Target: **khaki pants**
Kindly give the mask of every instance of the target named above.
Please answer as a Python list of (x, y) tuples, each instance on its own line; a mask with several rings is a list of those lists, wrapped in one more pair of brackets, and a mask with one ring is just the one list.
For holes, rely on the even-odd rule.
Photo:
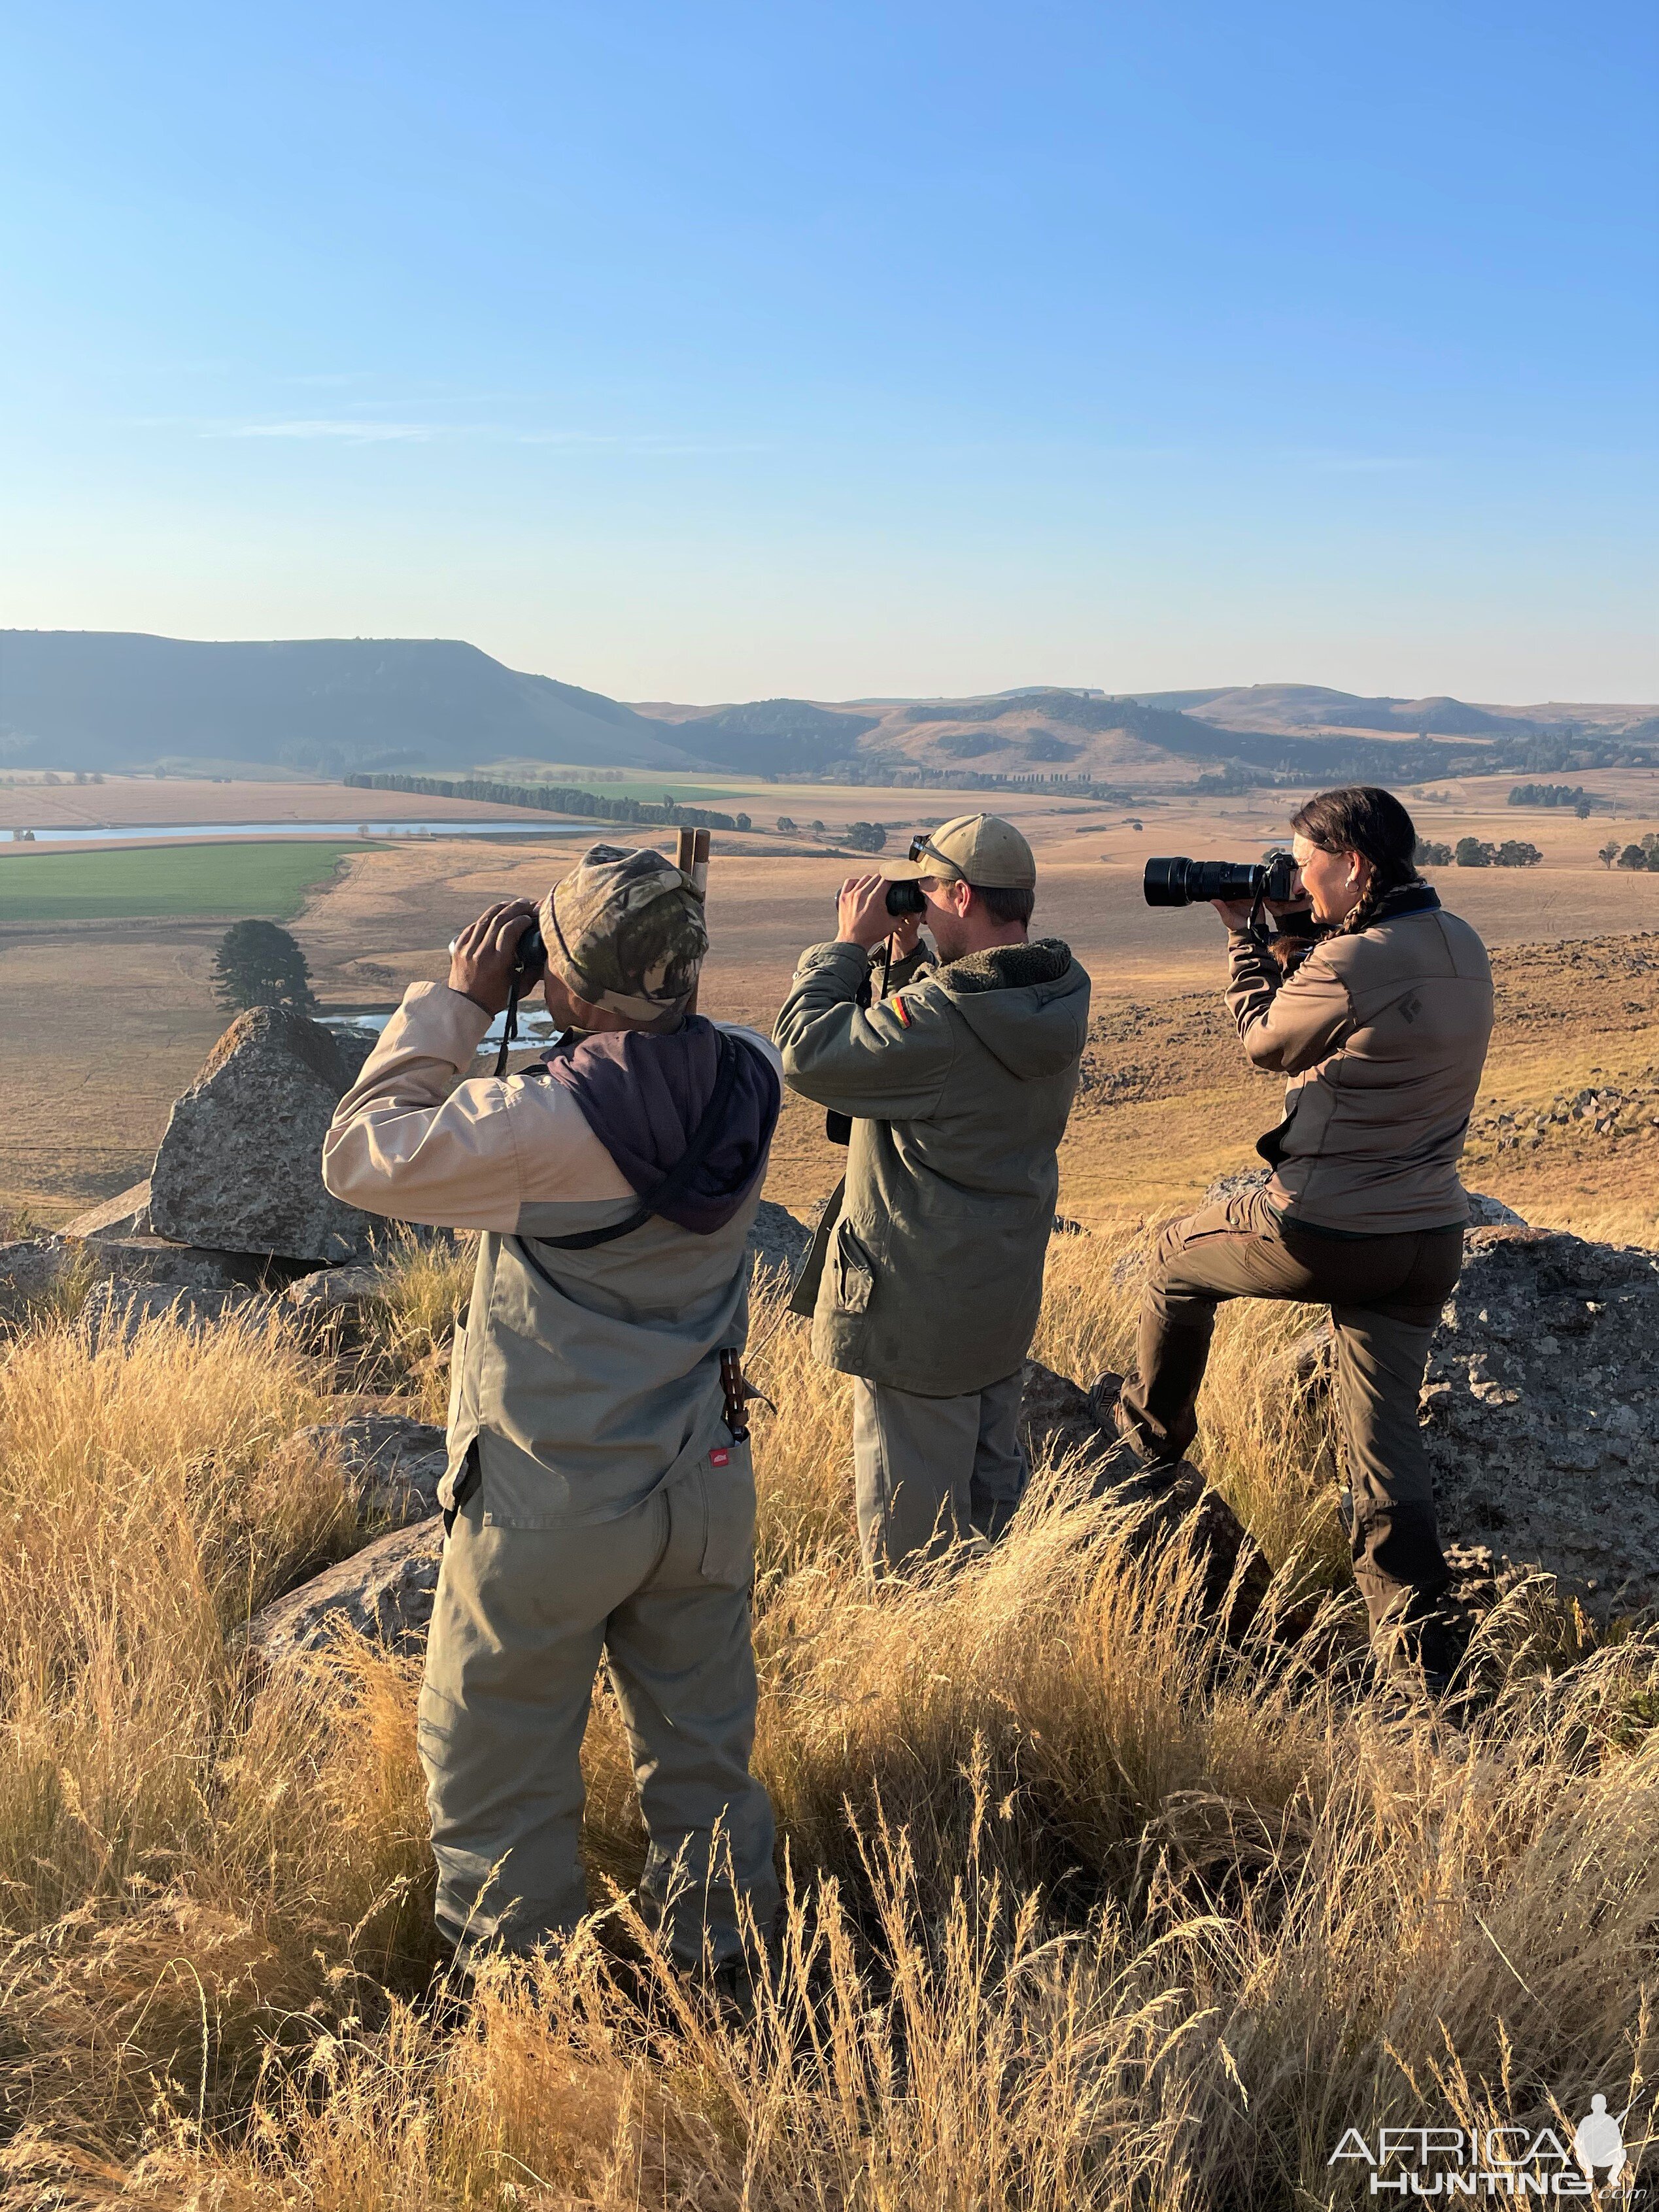
[(1400, 1609), (1412, 1595), (1431, 1595), (1450, 1579), (1438, 1538), (1429, 1462), (1419, 1430), (1419, 1401), (1432, 1330), (1462, 1269), (1462, 1231), (1455, 1227), (1351, 1241), (1319, 1236), (1280, 1221), (1260, 1189), (1170, 1224), (1160, 1238), (1139, 1320), (1138, 1374), (1121, 1391), (1127, 1430), (1155, 1460), (1178, 1460), (1191, 1444), (1217, 1304), (1226, 1298), (1252, 1297), (1329, 1304), (1336, 1334), (1338, 1410), (1352, 1499), (1350, 1529), (1355, 1577), (1375, 1624)]
[(484, 1524), (477, 1497), (459, 1515), (445, 1548), (428, 1650), (417, 1729), (439, 1875), (436, 1917), (447, 1935), (469, 1947), (495, 1938), (517, 1951), (571, 1929), (589, 1908), (577, 1847), (585, 1796), (579, 1758), (598, 1667), (605, 1658), (624, 1718), (650, 1847), (642, 1887), (681, 1961), (696, 1964), (707, 1934), (717, 1960), (737, 1955), (740, 1935), (725, 1856), (763, 1933), (777, 1907), (770, 1802), (749, 1770), (757, 1703), (750, 1611), (755, 1494), (748, 1446), (733, 1445), (726, 1468), (701, 1462), (621, 1519), (592, 1526), (526, 1528)]
[(866, 1565), (874, 1573), (894, 1573), (974, 1534), (992, 1539), (1002, 1534), (1024, 1492), (1030, 1473), (1018, 1428), (1024, 1371), (974, 1393), (941, 1398), (924, 1396), (854, 1377), (854, 1441), (857, 1517)]

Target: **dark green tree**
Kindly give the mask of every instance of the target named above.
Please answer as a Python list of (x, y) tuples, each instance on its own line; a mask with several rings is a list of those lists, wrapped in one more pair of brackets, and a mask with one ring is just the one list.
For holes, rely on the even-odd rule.
[(249, 919), (234, 923), (220, 942), (212, 970), (216, 997), (227, 1009), (242, 1009), (262, 1005), (283, 1005), (308, 1014), (315, 1010), (307, 963), (298, 943), (288, 931), (269, 921)]
[(1458, 840), (1455, 851), (1455, 864), (1460, 866), (1486, 866), (1492, 864), (1492, 849), (1474, 836), (1467, 836)]
[(878, 823), (860, 820), (848, 824), (842, 842), (854, 850), (874, 854), (881, 851), (886, 842), (884, 828)]
[(1649, 856), (1641, 845), (1632, 842), (1626, 845), (1618, 856), (1616, 865), (1620, 869), (1641, 870), (1649, 866)]

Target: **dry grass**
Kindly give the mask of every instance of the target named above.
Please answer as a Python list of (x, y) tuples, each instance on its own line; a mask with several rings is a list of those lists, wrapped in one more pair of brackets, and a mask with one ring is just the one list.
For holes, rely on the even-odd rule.
[[(430, 1989), (426, 1861), (408, 1666), (362, 1645), (292, 1681), (253, 1680), (222, 1632), (339, 1534), (337, 1479), (323, 1465), (297, 1481), (276, 1441), (315, 1413), (307, 1366), (275, 1336), (150, 1329), (127, 1353), (98, 1352), (60, 1321), (18, 1339), (0, 1370), (0, 1459), (16, 1516), (0, 1571), (0, 2203), (425, 2212), (427, 2208), (699, 2207), (712, 2212), (1012, 2212), (1012, 2207), (1306, 2207), (1364, 2194), (1328, 2157), (1344, 2127), (1577, 2117), (1597, 2087), (1621, 2110), (1652, 2068), (1659, 1644), (1639, 1635), (1560, 1669), (1565, 1624), (1544, 1596), (1524, 1593), (1486, 1631), (1497, 1700), (1466, 1735), (1449, 1735), (1321, 1663), (1355, 1609), (1330, 1538), (1328, 1441), (1318, 1403), (1273, 1391), (1269, 1369), (1299, 1316), (1241, 1308), (1223, 1316), (1200, 1449), (1284, 1573), (1327, 1578), (1326, 1617), (1309, 1640), (1230, 1650), (1202, 1617), (1191, 1569), (1178, 1554), (1139, 1557), (1119, 1521), (1056, 1470), (1001, 1547), (909, 1587), (872, 1593), (856, 1571), (842, 1383), (812, 1367), (791, 1324), (758, 1364), (781, 1413), (760, 1419), (759, 1765), (777, 1805), (791, 1893), (787, 1930), (745, 2026), (708, 2009), (666, 1978), (623, 1971), (591, 1933), (528, 1971), (490, 1972), (467, 2002)], [(1041, 1354), (1084, 1380), (1126, 1359), (1138, 1256), (1131, 1241), (1056, 1243)], [(595, 1902), (637, 1873), (641, 1838), (615, 1710), (602, 1698), (586, 1747)], [(454, 1282), (414, 1266), (402, 1304), (410, 1346), (438, 1334)]]

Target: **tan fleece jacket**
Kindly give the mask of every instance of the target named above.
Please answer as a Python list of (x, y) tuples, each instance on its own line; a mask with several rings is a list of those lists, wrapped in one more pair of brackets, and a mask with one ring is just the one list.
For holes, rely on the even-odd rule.
[(1266, 945), (1241, 932), (1231, 937), (1228, 1002), (1250, 1060), (1258, 1067), (1289, 1075), (1285, 1121), (1256, 1147), (1274, 1167), (1269, 1196), (1295, 1219), (1354, 1234), (1386, 1234), (1455, 1224), (1468, 1218), (1457, 1169), (1492, 1026), (1492, 987), (1486, 951), (1473, 927), (1443, 909), (1427, 888), (1395, 893), (1364, 931), (1324, 938), (1288, 977)]

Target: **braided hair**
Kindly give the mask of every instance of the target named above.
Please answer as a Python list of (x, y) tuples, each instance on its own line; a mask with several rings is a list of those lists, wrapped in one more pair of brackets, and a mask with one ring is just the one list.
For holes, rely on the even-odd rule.
[(1371, 877), (1355, 907), (1341, 924), (1338, 933), (1356, 934), (1364, 930), (1376, 917), (1384, 901), (1396, 890), (1422, 884), (1416, 863), (1417, 832), (1407, 810), (1390, 792), (1377, 787), (1355, 785), (1316, 794), (1292, 817), (1291, 829), (1325, 853), (1357, 852), (1370, 864)]

